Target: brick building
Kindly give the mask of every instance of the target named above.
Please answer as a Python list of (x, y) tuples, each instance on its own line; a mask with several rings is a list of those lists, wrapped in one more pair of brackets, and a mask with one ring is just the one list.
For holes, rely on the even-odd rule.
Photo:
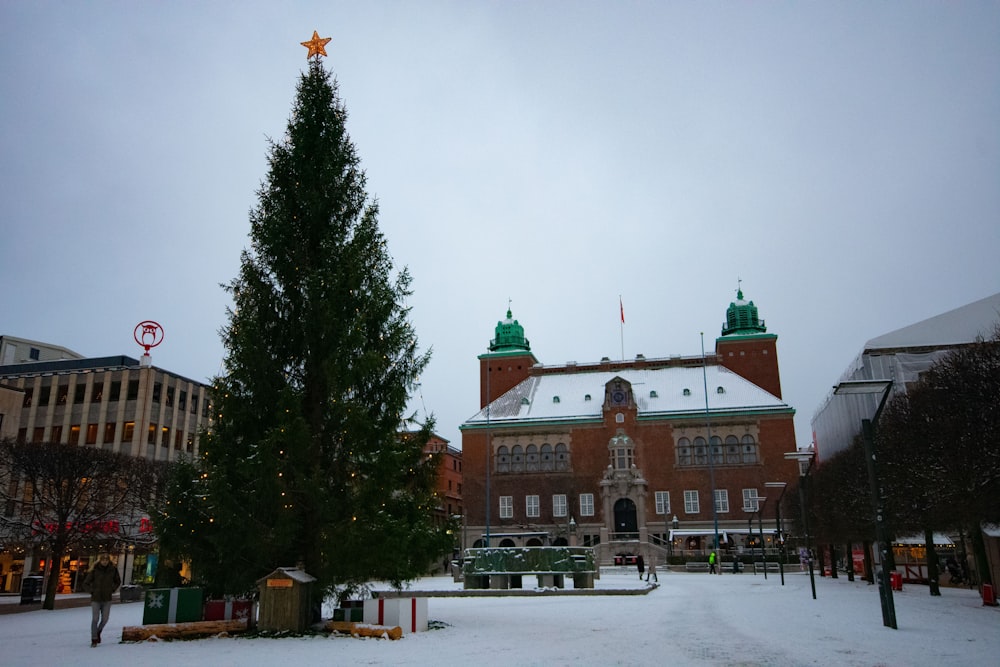
[(622, 360), (549, 366), (538, 363), (521, 326), (508, 310), (506, 320), (499, 322), (488, 352), (480, 356), (481, 411), (462, 424), (465, 507), (470, 546), (519, 546), (573, 544), (598, 547), (598, 557), (607, 564), (617, 554), (643, 554), (663, 560), (668, 554), (706, 554), (718, 538), (720, 547), (740, 553), (748, 544), (748, 519), (764, 514), (766, 542), (773, 541), (776, 497), (762, 504), (767, 482), (785, 482), (791, 487), (798, 479), (797, 465), (782, 455), (796, 450), (792, 408), (782, 401), (776, 340), (759, 318), (756, 306), (740, 292), (732, 304), (712, 355)]

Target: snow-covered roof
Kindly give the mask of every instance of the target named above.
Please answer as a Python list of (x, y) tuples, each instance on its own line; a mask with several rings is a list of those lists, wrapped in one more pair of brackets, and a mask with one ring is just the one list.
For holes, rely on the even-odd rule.
[(865, 345), (865, 350), (894, 349), (916, 347), (944, 347), (974, 342), (977, 337), (989, 338), (992, 333), (993, 327), (1000, 319), (1000, 293), (985, 298), (871, 339)]
[(601, 419), (606, 384), (617, 377), (630, 383), (640, 419), (653, 416), (665, 418), (704, 414), (706, 407), (704, 384), (707, 375), (709, 411), (715, 414), (724, 413), (766, 412), (787, 413), (793, 410), (780, 399), (737, 374), (721, 366), (711, 365), (703, 372), (702, 367), (674, 366), (659, 368), (588, 371), (566, 367), (565, 372), (544, 372), (527, 378), (467, 420), (463, 427), (484, 425), (488, 419), (490, 423), (583, 421)]
[(300, 583), (308, 583), (315, 582), (316, 578), (300, 569), (292, 567), (279, 567), (270, 574), (258, 580), (258, 584), (268, 579), (273, 578), (278, 574), (283, 574)]

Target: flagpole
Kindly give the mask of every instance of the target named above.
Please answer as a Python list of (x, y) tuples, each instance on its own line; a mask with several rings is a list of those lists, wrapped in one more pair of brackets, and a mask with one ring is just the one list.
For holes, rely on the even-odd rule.
[(619, 295), (620, 305), (620, 329), (621, 351), (621, 358), (624, 362), (624, 346), (623, 333), (624, 317), (623, 304), (621, 295)]

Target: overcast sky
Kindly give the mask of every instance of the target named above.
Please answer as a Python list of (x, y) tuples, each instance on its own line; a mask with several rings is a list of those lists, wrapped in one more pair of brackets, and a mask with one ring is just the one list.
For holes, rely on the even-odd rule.
[[(393, 258), (413, 275), (412, 319), (422, 348), (434, 351), (413, 408), (436, 414), (439, 434), (460, 447), (459, 425), (478, 410), (478, 363), (509, 303), (541, 363), (701, 354), (701, 332), (710, 353), (740, 281), (778, 342), (784, 400), (795, 409), (798, 446), (809, 444), (811, 416), (867, 339), (1000, 292), (1000, 2), (989, 2), (331, 2), (65, 2), (10, 0), (0, 3), (0, 281), (0, 333), (62, 345), (87, 356), (142, 354), (131, 335), (138, 321), (156, 319), (167, 331), (153, 364), (202, 382), (220, 372), (227, 297), (219, 286), (237, 275), (240, 252), (248, 245), (248, 215), (266, 171), (267, 138), (283, 135), (313, 29), (330, 38), (325, 65), (336, 74), (349, 125)], [(627, 323), (620, 327), (619, 294)]]

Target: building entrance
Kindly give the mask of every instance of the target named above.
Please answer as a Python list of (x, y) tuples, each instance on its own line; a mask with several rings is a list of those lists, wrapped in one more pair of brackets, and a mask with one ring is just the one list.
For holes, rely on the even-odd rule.
[(621, 498), (614, 504), (615, 538), (619, 540), (626, 539), (638, 539), (638, 529), (636, 505), (630, 498)]

